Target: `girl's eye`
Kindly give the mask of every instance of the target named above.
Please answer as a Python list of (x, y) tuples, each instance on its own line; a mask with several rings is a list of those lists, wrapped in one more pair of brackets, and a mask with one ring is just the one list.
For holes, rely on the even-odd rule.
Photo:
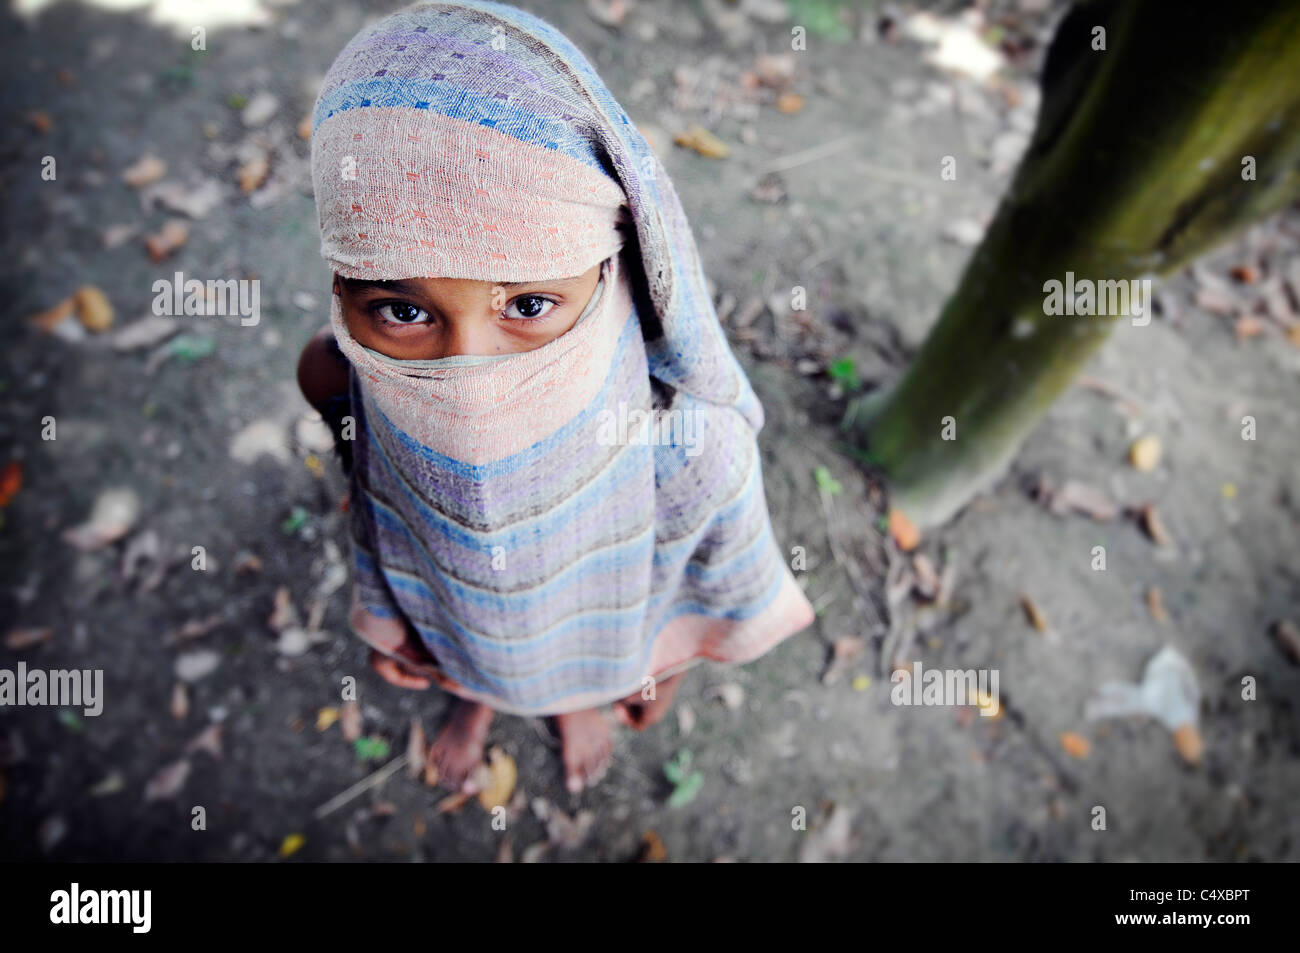
[(410, 304), (404, 303), (396, 303), (382, 306), (378, 309), (378, 313), (387, 321), (394, 324), (405, 325), (420, 323), (428, 317), (428, 313)]
[(514, 300), (505, 311), (506, 318), (521, 319), (535, 319), (545, 316), (555, 305), (555, 301), (536, 295), (523, 295)]

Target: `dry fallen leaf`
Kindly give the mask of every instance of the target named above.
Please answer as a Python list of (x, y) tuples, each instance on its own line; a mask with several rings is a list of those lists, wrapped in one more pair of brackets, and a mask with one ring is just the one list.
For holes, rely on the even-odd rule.
[(214, 758), (220, 760), (222, 756), (222, 724), (218, 722), (212, 722), (208, 727), (189, 742), (185, 749), (186, 754), (200, 751), (208, 753)]
[(46, 333), (50, 333), (67, 318), (73, 315), (75, 308), (75, 296), (70, 296), (48, 309), (35, 315), (28, 319), (31, 325)]
[(158, 345), (181, 330), (182, 325), (175, 319), (163, 316), (149, 315), (121, 328), (112, 335), (111, 344), (115, 351), (125, 352)]
[(1058, 516), (1063, 516), (1072, 511), (1086, 515), (1097, 521), (1105, 522), (1115, 518), (1120, 508), (1102, 492), (1092, 487), (1074, 480), (1068, 480), (1059, 490), (1044, 493), (1043, 500), (1049, 511)]
[(7, 649), (15, 651), (21, 651), (49, 641), (53, 634), (53, 627), (41, 627), (23, 628), (11, 630), (5, 637), (4, 643)]
[(233, 569), (236, 576), (242, 575), (246, 573), (256, 573), (261, 571), (263, 567), (263, 563), (260, 557), (252, 553), (246, 551), (242, 551), (236, 555), (234, 562)]
[(328, 640), (329, 636), (313, 629), (292, 626), (280, 632), (276, 644), (277, 651), (282, 655), (288, 657), (299, 657), (305, 654), (314, 646)]
[(918, 553), (912, 558), (913, 582), (913, 588), (917, 595), (927, 601), (935, 601), (938, 597), (942, 588), (942, 579), (930, 558), (922, 553)]
[(693, 125), (688, 129), (676, 134), (674, 141), (677, 145), (692, 149), (705, 158), (719, 159), (726, 158), (730, 152), (729, 146), (708, 130), (699, 125)]
[(536, 863), (541, 861), (541, 860), (549, 850), (551, 845), (546, 841), (538, 841), (525, 849), (520, 858), (520, 863)]
[(889, 511), (888, 522), (889, 534), (902, 551), (909, 552), (915, 549), (920, 542), (921, 538), (920, 531), (901, 510), (891, 507)]
[(124, 779), (120, 771), (114, 769), (103, 779), (88, 790), (88, 794), (93, 797), (101, 797), (115, 794), (123, 790), (125, 786)]
[(98, 332), (106, 331), (112, 325), (114, 313), (111, 304), (104, 293), (97, 287), (87, 285), (82, 287), (73, 295), (77, 315), (83, 326), (91, 331)]
[(1168, 616), (1163, 603), (1163, 597), (1162, 592), (1159, 588), (1151, 587), (1147, 589), (1146, 600), (1148, 608), (1153, 619), (1158, 622), (1163, 623), (1167, 621)]
[(1158, 465), (1161, 455), (1161, 444), (1159, 438), (1151, 433), (1141, 437), (1132, 444), (1129, 451), (1129, 463), (1140, 472), (1150, 472), (1155, 470)]
[(161, 769), (150, 779), (145, 788), (144, 797), (146, 802), (169, 799), (176, 796), (184, 785), (190, 772), (190, 762), (186, 759), (182, 759)]
[(245, 194), (249, 194), (255, 191), (265, 182), (269, 174), (269, 162), (266, 154), (259, 154), (246, 162), (240, 167), (237, 174), (241, 191)]
[(276, 591), (274, 595), (273, 610), (267, 620), (267, 624), (273, 631), (280, 632), (290, 627), (298, 624), (298, 613), (292, 602), (290, 591), (287, 587), (281, 586)]
[(590, 810), (581, 810), (572, 818), (557, 808), (552, 807), (546, 821), (548, 839), (554, 846), (564, 849), (575, 849), (581, 846), (595, 822), (595, 813)]
[(1288, 620), (1283, 619), (1274, 622), (1270, 629), (1272, 636), (1280, 648), (1293, 664), (1300, 664), (1300, 632), (1295, 624)]
[(1196, 726), (1191, 723), (1185, 723), (1173, 731), (1173, 739), (1175, 747), (1181, 757), (1190, 765), (1199, 765), (1202, 759), (1204, 748), (1204, 742)]
[(323, 732), (339, 720), (340, 714), (339, 709), (332, 707), (323, 707), (318, 712), (316, 723), (316, 731)]
[(1203, 310), (1218, 316), (1227, 316), (1233, 314), (1237, 307), (1235, 299), (1223, 291), (1209, 286), (1205, 286), (1198, 289), (1194, 297), (1195, 304)]
[(183, 720), (187, 717), (189, 710), (188, 690), (184, 682), (177, 682), (174, 686), (170, 706), (170, 713), (175, 720)]
[(174, 668), (175, 674), (181, 681), (189, 683), (203, 679), (216, 670), (220, 663), (221, 657), (216, 651), (203, 649), (180, 654), (176, 660)]
[(304, 835), (295, 833), (287, 836), (283, 840), (278, 852), (280, 857), (287, 858), (291, 856), (303, 847), (306, 843), (306, 839)]
[(0, 471), (0, 508), (7, 506), (14, 498), (21, 488), (23, 480), (23, 471), (21, 463), (17, 461), (9, 461)]
[(38, 828), (38, 838), (42, 851), (47, 854), (53, 851), (56, 846), (65, 838), (68, 831), (68, 825), (66, 819), (60, 815), (54, 815), (45, 819)]
[(785, 92), (780, 95), (776, 102), (776, 108), (781, 112), (787, 114), (793, 114), (799, 112), (804, 106), (804, 98), (798, 94), (791, 92)]
[(165, 162), (159, 158), (150, 154), (146, 154), (125, 170), (122, 175), (123, 182), (134, 188), (141, 188), (161, 180), (166, 173), (167, 167)]
[(138, 232), (138, 226), (134, 224), (114, 224), (106, 227), (101, 234), (101, 242), (104, 248), (109, 250), (121, 246)]
[(793, 80), (796, 70), (796, 59), (793, 53), (781, 54), (759, 54), (755, 61), (755, 73), (759, 82), (766, 86), (776, 89), (783, 89)]
[(52, 126), (52, 121), (48, 113), (41, 111), (32, 111), (27, 114), (27, 118), (28, 122), (35, 131), (40, 134), (44, 134), (48, 132)]
[(1090, 742), (1082, 735), (1072, 732), (1067, 732), (1060, 735), (1060, 744), (1064, 751), (1070, 756), (1077, 759), (1083, 759), (1089, 756), (1090, 750)]
[(170, 210), (184, 215), (191, 219), (203, 219), (220, 204), (222, 197), (221, 183), (213, 179), (205, 179), (199, 184), (170, 181), (157, 183), (142, 191), (141, 202), (147, 211), (160, 204)]
[(1251, 315), (1239, 315), (1234, 325), (1234, 334), (1237, 340), (1248, 340), (1258, 337), (1264, 333), (1265, 326), (1259, 319)]
[(666, 847), (657, 832), (651, 829), (646, 831), (643, 835), (640, 852), (637, 858), (637, 862), (644, 863), (666, 862), (667, 858)]
[(426, 744), (424, 731), (421, 720), (417, 717), (412, 717), (407, 750), (407, 775), (413, 779), (418, 777), (423, 773), (428, 749)]
[(479, 791), (477, 797), (484, 810), (489, 812), (498, 806), (503, 807), (509, 802), (517, 780), (517, 768), (513, 759), (501, 748), (494, 746), (489, 752), (490, 779)]
[(1020, 604), (1028, 620), (1038, 632), (1046, 632), (1051, 628), (1045, 616), (1030, 597), (1022, 592), (1019, 596)]
[(1170, 539), (1154, 506), (1149, 503), (1136, 510), (1136, 515), (1140, 526), (1150, 539), (1159, 546), (1167, 545)]
[(1253, 265), (1249, 264), (1245, 264), (1236, 266), (1230, 269), (1229, 274), (1236, 281), (1247, 284), (1252, 284), (1258, 281), (1260, 276), (1259, 269)]
[(725, 708), (733, 711), (739, 709), (743, 703), (745, 695), (743, 687), (736, 683), (726, 683), (712, 689), (706, 697), (711, 699), (715, 698), (721, 701)]
[(696, 722), (696, 715), (694, 709), (685, 703), (682, 703), (677, 706), (677, 713), (678, 729), (680, 737), (685, 738), (692, 732)]
[(83, 551), (99, 549), (123, 537), (131, 528), (140, 513), (139, 497), (129, 488), (104, 490), (97, 499), (87, 522), (65, 530), (62, 537), (66, 542)]
[(213, 613), (205, 617), (188, 620), (180, 626), (165, 635), (163, 639), (163, 645), (173, 645), (195, 640), (204, 636), (219, 627), (224, 620), (221, 613)]
[(168, 220), (159, 232), (145, 237), (145, 244), (152, 261), (161, 262), (187, 243), (189, 231), (189, 227), (184, 220), (172, 218)]
[(353, 699), (344, 703), (340, 713), (340, 721), (344, 739), (349, 743), (355, 742), (362, 735), (362, 715), (359, 704)]
[(613, 28), (619, 28), (624, 21), (628, 12), (627, 0), (587, 0), (588, 13), (600, 24)]

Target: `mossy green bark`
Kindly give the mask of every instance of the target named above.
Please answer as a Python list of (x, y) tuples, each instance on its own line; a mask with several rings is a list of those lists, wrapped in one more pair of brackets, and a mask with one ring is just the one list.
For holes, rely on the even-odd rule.
[[(1045, 315), (1045, 282), (1067, 276), (1097, 281), (1163, 276), (1300, 195), (1300, 2), (1267, 0), (1241, 4), (1188, 0), (1173, 4), (1126, 0), (1093, 0), (1078, 4), (1063, 20), (1048, 55), (1043, 77), (1043, 102), (1034, 136), (997, 215), (935, 326), (903, 377), (885, 392), (869, 395), (852, 404), (845, 422), (864, 458), (889, 478), (892, 502), (922, 527), (941, 523), (1004, 472), (1024, 438), (1111, 331), (1118, 316)], [(945, 417), (954, 418), (955, 439), (943, 439)], [(1105, 50), (1094, 49), (1097, 26), (1105, 29)], [(1243, 176), (1245, 157), (1254, 159), (1254, 179)]]

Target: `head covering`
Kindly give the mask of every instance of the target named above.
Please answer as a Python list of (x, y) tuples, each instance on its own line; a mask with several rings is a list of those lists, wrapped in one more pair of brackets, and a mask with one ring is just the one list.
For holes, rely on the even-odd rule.
[(772, 538), (755, 438), (763, 412), (723, 335), (708, 295), (693, 236), (663, 166), (580, 52), (550, 24), (507, 5), (469, 1), (416, 5), (366, 28), (341, 52), (327, 75), (313, 115), (312, 162), (324, 257), (339, 275), (376, 280), (429, 276), (517, 282), (569, 277), (601, 264), (599, 287), (575, 327), (537, 350), (505, 356), (399, 362), (363, 347), (350, 336), (336, 295), (331, 316), (340, 347), (353, 365), (351, 396), (356, 425), (351, 512), (356, 575), (351, 625), (370, 645), (407, 660), (418, 659), (445, 688), (505, 711), (543, 715), (592, 707), (641, 690), (645, 676), (663, 677), (700, 659), (747, 661), (809, 623), (813, 614)]

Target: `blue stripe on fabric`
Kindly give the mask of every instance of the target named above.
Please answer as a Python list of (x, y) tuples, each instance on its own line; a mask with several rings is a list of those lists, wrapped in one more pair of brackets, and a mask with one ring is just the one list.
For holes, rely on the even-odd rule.
[(423, 562), (437, 574), (459, 604), (467, 604), (478, 609), (495, 609), (507, 602), (512, 604), (510, 611), (532, 611), (540, 604), (554, 600), (558, 591), (592, 575), (619, 572), (635, 568), (651, 569), (648, 558), (654, 550), (653, 524), (634, 536), (586, 554), (543, 583), (524, 592), (510, 593), (485, 589), (444, 574), (398, 515), (376, 504), (377, 522), (406, 539)]
[(349, 82), (325, 94), (316, 106), (313, 123), (316, 127), (332, 116), (348, 110), (362, 108), (403, 108), (425, 110), (476, 125), (486, 126), (526, 144), (545, 148), (570, 157), (606, 175), (604, 167), (590, 140), (575, 134), (571, 125), (562, 118), (542, 115), (530, 110), (520, 108), (496, 97), (469, 90), (451, 81), (383, 76)]
[[(513, 704), (537, 710), (571, 696), (611, 690), (609, 683), (571, 685), (543, 697), (522, 701), (522, 694), (526, 686), (541, 679), (554, 679), (557, 674), (572, 668), (618, 668), (608, 660), (580, 658), (566, 660), (542, 672), (516, 679), (487, 676), (486, 682), (447, 666), (445, 654), (440, 659), (444, 667), (463, 685), (480, 694), (501, 696)], [(677, 602), (657, 623), (652, 637), (646, 640), (635, 662), (635, 673), (628, 681), (635, 680), (648, 663), (655, 641), (666, 625), (684, 614), (741, 621), (756, 617), (768, 608), (777, 596), (784, 579), (778, 572), (773, 582), (762, 595), (740, 606), (721, 611), (715, 608), (688, 601)], [(439, 631), (411, 622), (421, 638), (436, 656), (439, 647), (462, 659), (465, 667), (474, 673), (474, 661), (467, 656), (462, 647)]]
[[(589, 508), (594, 501), (602, 500), (619, 491), (629, 478), (645, 469), (647, 462), (644, 458), (653, 448), (635, 445), (623, 448), (612, 465), (546, 513), (500, 530), (477, 531), (466, 527), (433, 508), (411, 488), (389, 458), (384, 448), (377, 441), (370, 444), (379, 450), (378, 457), (405, 497), (415, 509), (425, 527), (451, 543), (476, 552), (489, 552), (492, 546), (501, 545), (509, 551), (521, 549), (538, 536), (549, 536), (571, 524), (576, 517), (573, 510), (578, 507)], [(366, 490), (366, 500), (379, 505), (388, 506)]]

